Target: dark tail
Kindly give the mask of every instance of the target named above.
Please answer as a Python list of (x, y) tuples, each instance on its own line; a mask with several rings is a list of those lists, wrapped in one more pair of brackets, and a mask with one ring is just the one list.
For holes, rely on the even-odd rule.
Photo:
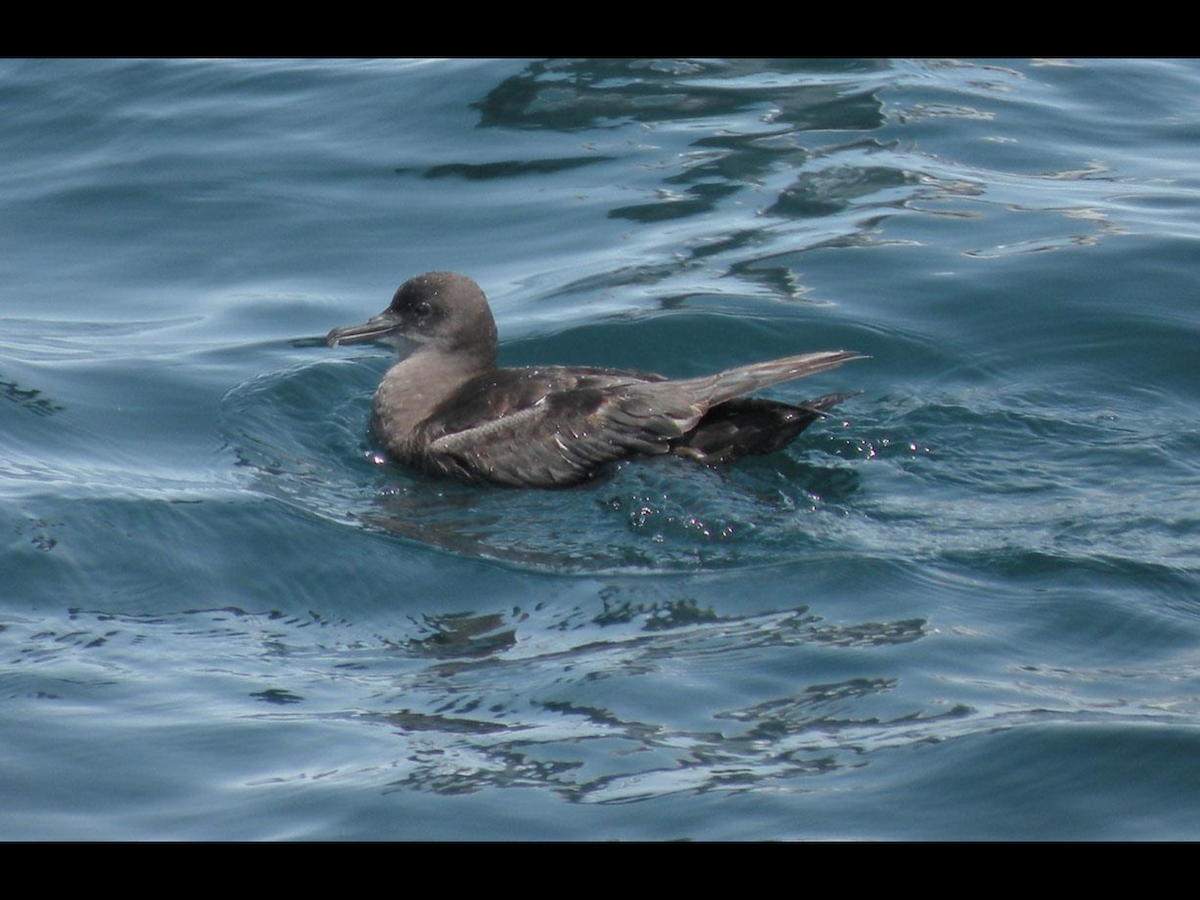
[(795, 405), (754, 398), (735, 398), (712, 408), (688, 434), (672, 442), (670, 453), (694, 459), (707, 465), (720, 465), (744, 456), (772, 453), (784, 448), (815, 420), (828, 415), (827, 411), (858, 392), (830, 394)]

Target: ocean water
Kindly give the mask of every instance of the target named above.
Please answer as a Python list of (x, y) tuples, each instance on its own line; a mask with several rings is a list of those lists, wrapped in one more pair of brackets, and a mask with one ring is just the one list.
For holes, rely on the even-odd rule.
[[(0, 64), (0, 839), (1197, 839), (1200, 828), (1200, 62), (880, 60), (437, 61), (55, 61)], [(385, 347), (325, 348), (322, 335), (380, 311), (403, 279), (434, 268), (465, 272), (488, 291), (501, 331), (503, 364), (591, 363), (688, 376), (806, 350), (852, 348), (872, 358), (766, 392), (787, 401), (838, 390), (861, 392), (783, 452), (714, 472), (671, 459), (622, 465), (606, 477), (566, 491), (517, 491), (455, 484), (373, 462), (366, 428), (371, 392), (390, 360)]]

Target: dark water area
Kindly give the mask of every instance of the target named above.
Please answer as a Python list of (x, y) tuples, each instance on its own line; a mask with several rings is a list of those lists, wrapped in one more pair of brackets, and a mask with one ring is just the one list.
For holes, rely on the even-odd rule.
[[(1194, 61), (497, 61), (398, 62), (0, 62), (0, 839), (1194, 839), (1200, 836), (1200, 248), (1200, 65)], [(850, 348), (872, 358), (764, 393), (787, 402), (839, 390), (860, 392), (784, 451), (713, 471), (675, 459), (630, 463), (573, 490), (517, 491), (459, 484), (377, 463), (366, 431), (372, 391), (392, 359), (384, 346), (325, 347), (325, 332), (379, 312), (403, 279), (437, 268), (470, 274), (490, 296), (507, 365), (582, 364), (649, 369), (679, 378), (811, 350)]]

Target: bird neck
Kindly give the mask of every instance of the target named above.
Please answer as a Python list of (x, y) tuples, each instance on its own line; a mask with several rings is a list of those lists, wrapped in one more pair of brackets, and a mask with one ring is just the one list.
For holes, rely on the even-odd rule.
[(386, 372), (375, 394), (372, 409), (372, 428), (377, 438), (392, 455), (405, 461), (412, 453), (410, 444), (416, 437), (418, 426), (467, 381), (479, 375), (495, 369), (495, 357), (486, 354), (450, 353), (433, 348), (424, 348), (397, 362)]

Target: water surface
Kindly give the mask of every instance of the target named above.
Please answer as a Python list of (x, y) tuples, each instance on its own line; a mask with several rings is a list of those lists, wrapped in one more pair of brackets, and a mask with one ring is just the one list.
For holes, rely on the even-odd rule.
[[(0, 535), (0, 838), (313, 839), (1198, 838), (1200, 834), (1200, 331), (1195, 268), (1200, 255), (1200, 66), (1191, 61), (500, 61), (397, 62), (0, 62)], [(841, 389), (862, 391), (785, 451), (718, 471), (657, 459), (567, 491), (511, 491), (459, 485), (375, 463), (366, 430), (371, 392), (390, 360), (383, 347), (325, 348), (319, 336), (379, 311), (403, 279), (434, 268), (469, 273), (490, 294), (508, 365), (588, 363), (693, 375), (774, 356), (845, 346), (873, 357), (767, 393), (785, 401)]]

